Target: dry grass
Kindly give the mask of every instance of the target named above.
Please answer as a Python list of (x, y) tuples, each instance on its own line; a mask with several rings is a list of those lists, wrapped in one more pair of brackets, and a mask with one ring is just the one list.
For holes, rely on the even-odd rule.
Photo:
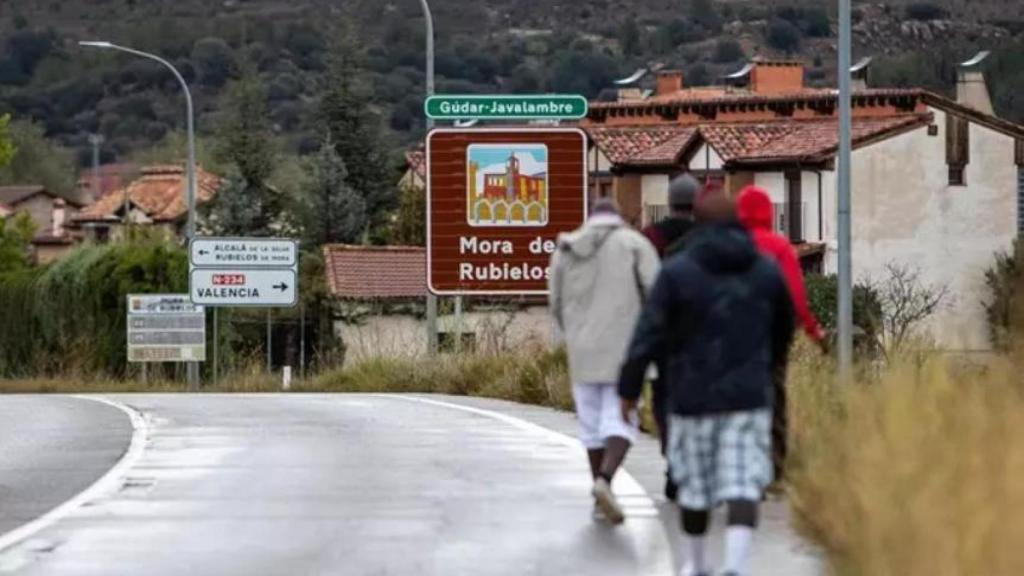
[(793, 452), (790, 491), (802, 532), (826, 547), (835, 573), (841, 576), (1005, 576), (1024, 574), (1024, 382), (1019, 367), (1004, 359), (995, 359), (983, 366), (965, 367), (936, 355), (920, 355), (899, 361), (871, 380), (843, 386), (836, 382), (831, 365), (800, 354), (791, 379)]

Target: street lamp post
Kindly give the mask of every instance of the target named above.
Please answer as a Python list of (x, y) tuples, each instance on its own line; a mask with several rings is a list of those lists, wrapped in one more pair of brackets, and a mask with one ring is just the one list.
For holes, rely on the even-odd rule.
[[(426, 97), (434, 95), (435, 89), (434, 66), (434, 31), (432, 15), (429, 5), (428, 0), (420, 0), (424, 15), (426, 30)], [(427, 299), (426, 322), (428, 350), (431, 355), (438, 351), (438, 321), (437, 317), (438, 307), (437, 297), (428, 290)], [(434, 127), (435, 121), (428, 117), (425, 123), (428, 131)], [(425, 216), (429, 218), (429, 214)]]
[[(84, 47), (113, 50), (123, 52), (158, 62), (170, 70), (179, 83), (185, 95), (186, 104), (187, 139), (188, 157), (186, 168), (186, 203), (188, 211), (185, 233), (187, 241), (191, 242), (195, 235), (196, 229), (196, 197), (197, 185), (193, 103), (190, 91), (185, 80), (178, 70), (168, 61), (156, 55), (103, 41), (80, 41), (79, 45)], [(187, 365), (188, 381), (190, 389), (194, 391), (198, 390), (199, 384), (199, 368), (197, 363), (190, 361)]]
[(838, 347), (840, 374), (843, 379), (848, 379), (852, 374), (853, 352), (852, 263), (851, 205), (852, 117), (851, 84), (851, 0), (839, 0), (839, 112), (838, 213)]
[(186, 204), (188, 208), (188, 213), (185, 233), (186, 239), (190, 241), (194, 238), (196, 229), (196, 197), (197, 183), (195, 149), (194, 122), (194, 113), (192, 97), (187, 84), (180, 72), (168, 61), (158, 56), (108, 42), (90, 41), (83, 41), (78, 43), (84, 47), (115, 50), (127, 53), (152, 60), (161, 64), (171, 71), (179, 83), (185, 95), (187, 112), (187, 135), (188, 159), (186, 167), (187, 175), (187, 191)]

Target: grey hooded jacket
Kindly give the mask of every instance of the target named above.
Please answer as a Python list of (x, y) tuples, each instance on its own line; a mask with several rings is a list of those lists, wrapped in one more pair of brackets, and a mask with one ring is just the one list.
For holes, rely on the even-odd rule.
[(626, 225), (618, 216), (601, 214), (591, 217), (584, 226), (571, 233), (561, 235), (558, 240), (558, 248), (552, 256), (549, 284), (550, 307), (567, 345), (571, 380), (578, 384), (616, 383), (634, 328), (648, 291), (655, 281), (660, 265), (656, 251), (646, 238)]

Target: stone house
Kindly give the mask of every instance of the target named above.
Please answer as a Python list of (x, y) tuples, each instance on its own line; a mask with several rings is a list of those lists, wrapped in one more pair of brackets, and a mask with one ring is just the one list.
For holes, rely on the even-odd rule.
[(67, 227), (68, 219), (85, 204), (76, 197), (55, 193), (40, 185), (23, 185), (21, 186), (0, 186), (0, 218), (19, 212), (27, 213), (32, 219), (36, 227), (36, 233), (32, 243), (33, 258), (39, 263), (44, 264), (51, 262), (74, 247), (76, 239)]
[[(141, 168), (139, 177), (120, 189), (108, 193), (83, 209), (71, 218), (70, 225), (85, 239), (100, 242), (120, 239), (124, 235), (125, 223), (161, 231), (169, 238), (182, 236), (188, 213), (186, 202), (186, 171), (182, 165), (158, 165)], [(222, 184), (221, 178), (197, 167), (197, 184), (196, 198), (198, 207), (212, 199)]]
[[(995, 117), (977, 60), (961, 67), (956, 101), (921, 89), (872, 89), (865, 82), (867, 67), (861, 67), (853, 99), (853, 260), (855, 277), (879, 280), (890, 262), (920, 268), (922, 282), (949, 289), (949, 296), (930, 329), (935, 340), (946, 348), (984, 351), (989, 345), (983, 310), (984, 272), (996, 252), (1008, 249), (1024, 227), (1024, 127)], [(838, 100), (835, 90), (805, 87), (803, 65), (798, 62), (756, 61), (728, 79), (727, 87), (685, 88), (682, 72), (662, 71), (652, 95), (625, 88), (618, 102), (592, 102), (588, 117), (580, 122), (591, 138), (589, 161), (591, 195), (616, 197), (629, 221), (640, 227), (665, 216), (669, 180), (683, 172), (720, 182), (732, 193), (751, 183), (767, 189), (776, 207), (776, 228), (790, 237), (810, 266), (831, 274), (837, 267), (837, 200)]]

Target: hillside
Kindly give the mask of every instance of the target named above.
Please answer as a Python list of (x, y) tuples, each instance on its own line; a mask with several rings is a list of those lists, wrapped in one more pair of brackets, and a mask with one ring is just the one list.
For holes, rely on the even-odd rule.
[[(397, 152), (423, 134), (423, 22), (416, 0), (223, 0), (52, 0), (45, 2), (0, 0), (0, 111), (41, 122), (49, 136), (76, 151), (82, 164), (88, 160), (87, 134), (98, 131), (107, 138), (104, 161), (142, 156), (183, 125), (180, 99), (172, 78), (156, 65), (143, 60), (78, 48), (78, 39), (103, 39), (162, 54), (178, 66), (194, 88), (201, 134), (209, 136), (217, 124), (218, 103), (224, 87), (243, 65), (253, 65), (268, 88), (272, 120), (286, 150), (305, 154), (318, 144), (317, 104), (331, 41), (349, 18), (363, 48), (365, 74), (358, 80), (368, 86), (393, 150)], [(797, 55), (809, 63), (809, 82), (823, 84), (835, 81), (834, 17), (815, 0), (757, 2), (745, 0), (593, 0), (557, 3), (546, 0), (432, 0), (437, 34), (437, 71), (439, 92), (576, 92), (599, 98), (612, 80), (646, 64), (684, 68), (688, 85), (711, 83), (753, 55)], [(996, 48), (994, 89), (1001, 114), (1024, 121), (1024, 73), (1017, 72), (1024, 55), (1017, 38), (1024, 29), (1024, 2), (934, 0), (930, 2), (856, 3), (857, 54), (878, 56), (874, 83), (951, 89), (953, 64), (979, 47)]]

